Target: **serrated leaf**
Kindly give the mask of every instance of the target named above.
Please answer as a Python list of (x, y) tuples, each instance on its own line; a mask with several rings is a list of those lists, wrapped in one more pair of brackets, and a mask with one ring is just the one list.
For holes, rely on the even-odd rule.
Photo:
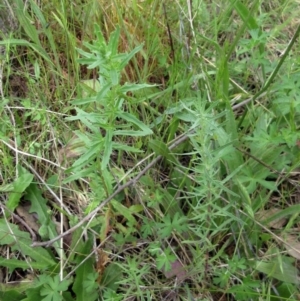
[(0, 219), (0, 245), (9, 245), (17, 243), (15, 242), (24, 239), (24, 240), (28, 240), (31, 238), (30, 237), (29, 233), (21, 231), (19, 229), (16, 225), (8, 223), (3, 219)]
[(87, 279), (84, 281), (83, 286), (85, 290), (89, 293), (95, 294), (96, 290), (98, 286), (97, 281), (98, 277), (98, 273), (93, 273), (95, 274), (89, 274)]
[(38, 231), (38, 232), (41, 237), (47, 239), (45, 238), (49, 237), (48, 226), (44, 224), (45, 225), (41, 225), (41, 226)]
[[(48, 208), (46, 204), (47, 202), (43, 197), (40, 190), (39, 189), (36, 184), (32, 184), (27, 188), (26, 200), (30, 201), (32, 206), (29, 212), (32, 213), (37, 213), (39, 218), (39, 222), (42, 224), (47, 224), (49, 217)], [(57, 235), (57, 233), (54, 234)]]
[[(22, 253), (30, 257), (36, 261), (37, 262), (44, 262), (49, 267), (54, 266), (56, 263), (46, 249), (44, 249), (41, 247), (34, 247), (36, 248), (31, 247), (32, 240), (24, 241), (22, 240), (18, 242), (19, 246), (21, 247)], [(20, 249), (16, 246), (15, 247), (11, 249), (18, 250)]]
[(10, 245), (13, 252), (15, 249), (25, 255), (29, 256), (37, 262), (43, 262), (47, 266), (54, 266), (56, 263), (48, 252), (48, 251), (40, 247), (33, 248), (31, 247), (32, 241), (30, 237), (29, 233), (18, 230), (20, 229), (15, 225), (10, 223), (8, 225), (5, 220), (1, 219), (0, 222), (0, 245)]
[(13, 211), (18, 207), (21, 196), (22, 198), (23, 193), (33, 180), (33, 175), (30, 173), (25, 169), (21, 167), (18, 168), (19, 172), (19, 177), (12, 183), (13, 187), (13, 192), (9, 196), (9, 198), (6, 205), (11, 211)]
[[(27, 200), (31, 202), (31, 208), (29, 212), (30, 213), (37, 213), (39, 218), (39, 223), (40, 221), (41, 225), (47, 226), (48, 230), (49, 238), (51, 239), (57, 236), (57, 233), (55, 225), (52, 221), (51, 216), (48, 211), (47, 202), (43, 197), (37, 185), (33, 184), (31, 184), (26, 191), (27, 192), (25, 198)], [(54, 243), (54, 245), (57, 249), (58, 252), (59, 246), (59, 242)]]

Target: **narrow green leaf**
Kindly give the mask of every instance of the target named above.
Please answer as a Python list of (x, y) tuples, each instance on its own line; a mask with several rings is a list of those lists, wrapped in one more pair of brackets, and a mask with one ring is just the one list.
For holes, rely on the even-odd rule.
[(71, 168), (67, 170), (70, 174), (70, 172), (74, 172), (74, 174), (73, 174), (67, 178), (63, 180), (63, 182), (64, 184), (69, 183), (78, 179), (83, 178), (90, 176), (92, 172), (95, 172), (95, 165), (91, 166), (90, 166), (82, 170), (79, 168)]
[(105, 103), (105, 99), (110, 90), (111, 90), (112, 85), (109, 81), (109, 83), (103, 85), (100, 90), (97, 94), (96, 98), (97, 102), (101, 103)]
[(92, 144), (85, 148), (87, 149), (85, 153), (84, 154), (80, 156), (80, 158), (75, 161), (72, 166), (73, 167), (78, 167), (88, 162), (90, 162), (99, 155), (102, 149), (103, 145), (103, 143), (101, 142), (96, 142)]
[(222, 79), (223, 97), (227, 98), (225, 99), (227, 100), (229, 96), (228, 97), (229, 89), (229, 74), (227, 58), (228, 57), (224, 56), (223, 61), (223, 65)]
[(156, 86), (157, 85), (143, 84), (136, 84), (126, 83), (118, 90), (122, 93), (126, 93), (130, 91), (131, 92), (141, 90), (139, 89), (152, 88)]
[(149, 141), (148, 145), (157, 155), (161, 155), (162, 156), (168, 160), (178, 165), (179, 163), (173, 154), (171, 153), (166, 144), (161, 141), (154, 139)]
[(131, 210), (120, 203), (114, 200), (112, 200), (111, 203), (114, 208), (118, 213), (122, 215), (133, 225), (137, 224), (136, 223), (136, 221)]
[(144, 135), (149, 135), (153, 133), (151, 129), (138, 119), (134, 116), (131, 114), (127, 112), (121, 112), (121, 111), (117, 113), (118, 117), (122, 118), (130, 123), (135, 125), (137, 126), (143, 131)]
[(108, 130), (106, 133), (104, 146), (105, 146), (103, 155), (101, 165), (101, 170), (104, 170), (107, 166), (110, 160), (110, 157), (112, 153), (112, 142), (113, 132), (112, 130)]
[(253, 17), (251, 13), (248, 9), (241, 1), (237, 0), (232, 0), (230, 1), (234, 3), (234, 6), (237, 12), (242, 19), (245, 24), (246, 24), (248, 29), (251, 30), (259, 28), (259, 27), (256, 21)]
[(120, 69), (122, 70), (127, 64), (132, 57), (142, 49), (143, 45), (139, 45), (128, 54), (126, 54), (126, 56), (124, 60), (120, 63)]
[(13, 259), (9, 259), (1, 257), (0, 258), (0, 266), (8, 268), (10, 273), (11, 273), (17, 268), (19, 268), (25, 270), (31, 268), (38, 270), (43, 270), (49, 267), (49, 265), (48, 263), (43, 261), (35, 262), (30, 262), (30, 264), (29, 264), (24, 260), (20, 260), (12, 258)]
[(256, 265), (256, 270), (257, 270), (265, 274), (269, 277), (271, 277), (284, 282), (287, 283), (291, 283), (298, 284), (300, 283), (300, 279), (298, 275), (298, 272), (296, 267), (290, 263), (283, 261), (281, 265), (280, 266), (277, 260), (274, 260), (270, 262), (259, 261)]
[(111, 69), (109, 73), (110, 77), (110, 80), (113, 86), (114, 86), (118, 85), (119, 81), (119, 74), (120, 74), (118, 70), (112, 69), (112, 71)]
[(179, 126), (179, 119), (175, 117), (174, 117), (171, 122), (170, 126), (169, 127), (168, 142), (174, 139)]
[(116, 130), (115, 132), (114, 130), (114, 135), (125, 136), (139, 137), (149, 135), (149, 133), (145, 133), (145, 131), (141, 131), (127, 130)]
[(132, 205), (127, 209), (132, 213), (139, 213), (143, 211), (144, 209), (145, 208), (141, 205)]
[[(236, 183), (237, 183), (240, 190), (241, 196), (243, 196), (243, 201), (246, 201), (246, 205), (247, 203), (250, 207), (251, 205), (251, 199), (247, 190), (243, 184), (239, 181), (237, 179)], [(254, 217), (253, 212), (250, 214), (250, 212), (248, 213), (252, 216), (250, 217)]]
[(26, 46), (32, 48), (35, 52), (44, 58), (50, 65), (50, 66), (54, 66), (53, 62), (52, 62), (47, 53), (42, 47), (33, 43), (28, 42), (27, 40), (19, 39), (6, 39), (1, 41), (0, 40), (0, 45), (9, 45)]
[(139, 152), (143, 152), (143, 151), (137, 148), (122, 144), (121, 143), (113, 142), (113, 149), (116, 150), (120, 150), (130, 152), (135, 152), (135, 153)]
[[(45, 31), (43, 33), (47, 36), (49, 43), (51, 47), (51, 53), (55, 58), (56, 66), (57, 70), (61, 72), (61, 64), (59, 63), (58, 52), (56, 48), (56, 44), (53, 36), (51, 28), (47, 29), (49, 30), (43, 30)], [(47, 21), (43, 14), (42, 10), (40, 9), (39, 5), (36, 4), (35, 1), (30, 1), (30, 5), (31, 9), (37, 17), (43, 28), (46, 28), (47, 24)], [(40, 42), (39, 38), (38, 41), (39, 42), (35, 41), (36, 43)], [(56, 15), (54, 14), (53, 14), (54, 16)]]
[[(87, 292), (87, 288), (84, 284), (86, 280), (90, 277), (90, 275), (95, 273), (94, 266), (94, 262), (91, 256), (87, 261), (86, 257), (91, 253), (93, 245), (93, 240), (90, 236), (87, 241), (82, 245), (82, 249), (79, 249), (77, 254), (76, 261), (79, 266), (76, 270), (76, 277), (73, 286), (73, 290), (76, 295), (76, 301), (92, 301), (96, 300), (98, 296), (95, 291), (93, 292)], [(89, 297), (87, 300), (87, 295)], [(84, 260), (84, 263), (81, 262)]]
[(114, 32), (111, 33), (110, 36), (107, 49), (110, 53), (111, 51), (111, 55), (114, 56), (118, 53), (118, 45), (120, 33), (120, 29), (119, 26), (117, 26)]
[[(92, 102), (95, 102), (97, 98), (95, 97), (97, 96), (92, 96), (92, 97), (80, 99), (76, 99), (75, 101), (72, 101), (72, 104), (75, 105), (81, 105), (88, 104)], [(71, 117), (68, 117), (65, 119), (68, 120), (73, 120), (71, 119), (67, 119), (67, 118), (69, 118)]]
[(40, 45), (41, 44), (40, 42), (39, 35), (38, 31), (33, 23), (32, 21), (31, 23), (32, 17), (31, 19), (27, 11), (28, 10), (24, 10), (24, 2), (20, 0), (15, 0), (15, 4), (16, 6), (14, 10), (16, 14), (19, 23), (26, 33), (29, 39), (35, 43)]
[(102, 45), (102, 47), (106, 46), (106, 42), (104, 36), (103, 37), (103, 32), (100, 27), (96, 22), (94, 25), (94, 31), (97, 37), (97, 44)]
[(291, 205), (286, 208), (279, 211), (278, 212), (262, 222), (265, 224), (269, 224), (274, 221), (276, 220), (280, 220), (286, 218), (286, 217), (291, 215), (298, 214), (300, 213), (300, 205)]
[(198, 119), (198, 118), (194, 112), (180, 111), (182, 112), (176, 112), (174, 116), (178, 119), (189, 123), (193, 123), (197, 121)]

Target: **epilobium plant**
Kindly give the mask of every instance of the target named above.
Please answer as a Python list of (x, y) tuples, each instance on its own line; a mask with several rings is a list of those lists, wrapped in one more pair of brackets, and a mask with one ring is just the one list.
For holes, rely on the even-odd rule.
[[(92, 97), (75, 100), (72, 105), (84, 105), (93, 103), (93, 112), (88, 112), (76, 107), (77, 116), (69, 117), (68, 120), (80, 120), (82, 124), (87, 128), (85, 133), (78, 131), (76, 133), (80, 140), (84, 145), (84, 153), (73, 165), (77, 177), (86, 176), (92, 171), (93, 167), (88, 165), (96, 159), (99, 159), (101, 170), (104, 171), (108, 164), (113, 150), (118, 150), (134, 152), (140, 151), (139, 149), (121, 142), (120, 136), (126, 136), (137, 137), (152, 134), (151, 129), (139, 120), (137, 116), (126, 110), (125, 106), (128, 108), (138, 104), (140, 101), (133, 96), (127, 96), (130, 91), (132, 95), (135, 91), (152, 86), (147, 84), (120, 83), (122, 71), (134, 55), (142, 49), (142, 45), (138, 46), (129, 53), (118, 53), (118, 43), (121, 29), (117, 28), (111, 35), (107, 43), (99, 26), (95, 24), (95, 31), (96, 39), (91, 43), (83, 43), (88, 50), (77, 49), (82, 57), (79, 61), (82, 64), (87, 65), (87, 69), (97, 69), (99, 75), (98, 80), (100, 88), (95, 93)], [(88, 167), (85, 172), (80, 171), (84, 165)]]

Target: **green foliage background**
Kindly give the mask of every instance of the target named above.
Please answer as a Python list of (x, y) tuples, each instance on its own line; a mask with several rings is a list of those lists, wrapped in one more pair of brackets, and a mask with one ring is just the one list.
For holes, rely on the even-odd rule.
[(35, 1), (3, 0), (0, 5), (4, 14), (0, 12), (0, 80), (1, 84), (0, 165), (1, 216), (0, 221), (0, 300), (86, 300), (298, 300), (300, 245), (298, 239), (299, 209), (299, 83), (299, 8), (293, 1), (149, 1), (72, 1), (39, 2)]

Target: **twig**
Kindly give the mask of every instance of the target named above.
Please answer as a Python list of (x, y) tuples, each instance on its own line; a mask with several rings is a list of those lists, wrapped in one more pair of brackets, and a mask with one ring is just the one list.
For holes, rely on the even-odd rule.
[(175, 52), (173, 42), (172, 36), (169, 24), (168, 19), (165, 3), (163, 1), (163, 9), (166, 21), (167, 29), (170, 43), (171, 53), (172, 59), (175, 60)]
[[(135, 177), (130, 180), (126, 183), (122, 185), (118, 186), (118, 188), (106, 199), (97, 207), (74, 226), (69, 229), (63, 233), (52, 239), (48, 241), (42, 242), (33, 242), (32, 247), (43, 246), (49, 247), (55, 242), (60, 239), (67, 235), (72, 233), (86, 222), (87, 222), (91, 219), (107, 204), (116, 196), (125, 189), (136, 184), (145, 173), (153, 166), (162, 159), (161, 154), (154, 159)], [(169, 150), (173, 149), (185, 141), (189, 138), (189, 134), (192, 134), (195, 130), (191, 130), (177, 138), (174, 143), (170, 145)]]
[[(12, 150), (16, 153), (19, 154), (29, 157), (32, 157), (36, 159), (41, 160), (57, 167), (62, 168), (60, 165), (53, 162), (44, 158), (37, 156), (21, 151), (17, 149), (17, 146), (15, 146), (13, 141), (11, 140), (9, 140), (10, 143), (7, 142), (2, 139), (0, 139), (1, 142), (3, 143)], [(66, 169), (65, 167), (64, 169)]]

